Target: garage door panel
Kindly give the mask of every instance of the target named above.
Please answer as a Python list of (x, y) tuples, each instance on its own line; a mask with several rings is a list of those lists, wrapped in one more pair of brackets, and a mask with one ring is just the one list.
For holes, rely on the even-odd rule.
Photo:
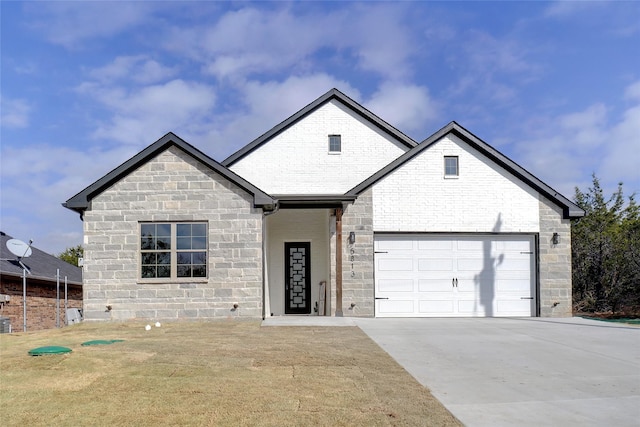
[(383, 259), (380, 259), (377, 264), (380, 271), (408, 272), (413, 271), (413, 260), (405, 258), (387, 258)]
[(535, 312), (535, 276), (534, 241), (532, 236), (518, 235), (484, 235), (470, 236), (448, 235), (414, 235), (375, 236), (376, 256), (376, 297), (387, 298), (376, 301), (376, 315), (383, 317), (474, 316), (532, 316)]
[(496, 308), (497, 316), (521, 316), (523, 312), (531, 311), (532, 307), (532, 300), (526, 299), (522, 299), (518, 298), (516, 299), (501, 299), (497, 300), (496, 304)]
[(380, 279), (378, 285), (378, 290), (381, 292), (414, 292), (414, 280), (410, 278), (408, 279)]
[(376, 241), (376, 250), (384, 251), (395, 250), (409, 250), (413, 249), (414, 245), (414, 241), (407, 237), (407, 238), (400, 239), (382, 238)]
[(457, 240), (454, 246), (458, 252), (475, 252), (473, 253), (482, 252), (486, 247), (490, 247), (491, 243), (490, 241), (486, 241), (483, 237), (478, 237), (476, 238), (461, 238)]
[(475, 298), (461, 299), (457, 301), (457, 314), (464, 315), (472, 317), (484, 317), (488, 314), (484, 307), (478, 304)]
[(457, 285), (454, 291), (457, 291), (459, 293), (471, 293), (474, 295), (476, 294), (479, 287), (482, 287), (479, 281), (478, 283), (477, 277), (471, 279), (465, 278), (467, 279), (458, 278)]
[(418, 280), (418, 292), (425, 293), (442, 292), (451, 293), (453, 287), (450, 279), (444, 279), (446, 278), (439, 279), (433, 278), (435, 279), (424, 279)]
[(418, 261), (418, 271), (444, 272), (450, 273), (453, 269), (453, 260), (444, 258), (419, 258)]
[(499, 293), (518, 293), (519, 296), (530, 297), (531, 290), (530, 289), (530, 280), (527, 278), (520, 278), (522, 279), (499, 280), (496, 281), (496, 291)]
[(470, 272), (471, 273), (480, 274), (485, 267), (485, 260), (481, 257), (477, 258), (473, 258), (466, 256), (463, 258), (458, 258), (455, 264), (457, 268), (456, 269), (458, 272), (467, 273), (468, 276)]
[(433, 251), (437, 252), (440, 251), (451, 252), (454, 246), (455, 242), (450, 240), (432, 239), (422, 239), (417, 241), (417, 249), (421, 251)]
[(377, 312), (381, 314), (402, 315), (413, 315), (415, 312), (415, 307), (416, 301), (412, 299), (396, 299), (394, 300), (377, 300), (378, 305)]
[(512, 239), (508, 239), (508, 238), (500, 240), (494, 242), (495, 250), (502, 252), (529, 252), (533, 250), (532, 246), (531, 241), (518, 239), (516, 236)]
[(453, 312), (453, 301), (449, 298), (442, 299), (419, 300), (419, 313), (427, 315), (442, 314), (442, 315)]

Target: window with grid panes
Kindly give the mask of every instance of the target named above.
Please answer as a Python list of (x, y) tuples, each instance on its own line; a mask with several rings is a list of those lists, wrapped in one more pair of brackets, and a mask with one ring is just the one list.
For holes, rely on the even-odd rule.
[(141, 223), (140, 228), (140, 255), (141, 263), (140, 278), (145, 279), (203, 278), (207, 277), (207, 223)]

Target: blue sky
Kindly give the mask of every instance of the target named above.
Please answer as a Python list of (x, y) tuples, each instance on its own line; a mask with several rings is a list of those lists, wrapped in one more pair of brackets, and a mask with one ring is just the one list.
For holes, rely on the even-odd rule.
[(570, 199), (576, 186), (587, 189), (595, 172), (610, 195), (621, 180), (627, 195), (640, 190), (640, 2), (257, 2), (1, 2), (1, 219), (1, 230), (21, 240), (33, 239), (36, 247), (54, 254), (82, 242), (82, 224), (78, 216), (60, 204), (171, 130), (219, 162), (334, 86), (419, 142), (453, 119)]

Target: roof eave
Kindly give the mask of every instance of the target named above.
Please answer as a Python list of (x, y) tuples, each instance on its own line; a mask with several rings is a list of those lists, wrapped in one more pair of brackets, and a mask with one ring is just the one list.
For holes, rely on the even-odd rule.
[(170, 131), (166, 135), (108, 173), (65, 202), (63, 206), (82, 215), (89, 206), (90, 200), (98, 194), (156, 155), (172, 146), (176, 146), (184, 152), (224, 177), (254, 197), (254, 207), (262, 207), (275, 204), (275, 200), (270, 196), (224, 166), (191, 145)]

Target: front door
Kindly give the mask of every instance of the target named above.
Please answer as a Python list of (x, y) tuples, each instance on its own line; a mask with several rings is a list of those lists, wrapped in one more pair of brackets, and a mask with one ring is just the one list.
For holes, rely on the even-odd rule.
[(287, 242), (285, 245), (285, 314), (311, 314), (311, 285), (310, 262), (310, 242)]

